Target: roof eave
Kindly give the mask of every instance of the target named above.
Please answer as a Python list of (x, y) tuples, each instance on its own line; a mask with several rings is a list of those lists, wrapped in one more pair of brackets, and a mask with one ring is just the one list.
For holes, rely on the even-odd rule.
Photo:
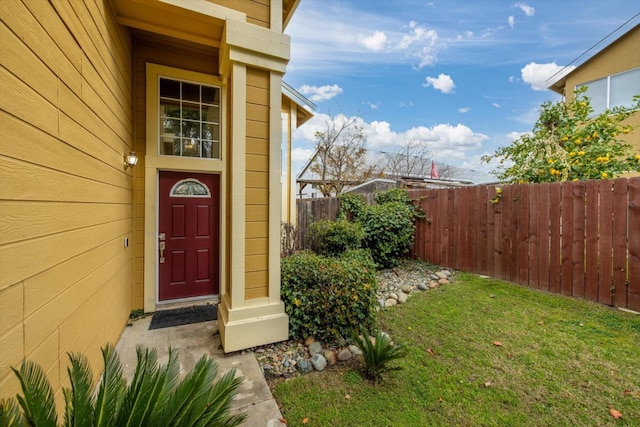
[(300, 2), (300, 0), (285, 0), (283, 3), (283, 31), (287, 27), (292, 17)]

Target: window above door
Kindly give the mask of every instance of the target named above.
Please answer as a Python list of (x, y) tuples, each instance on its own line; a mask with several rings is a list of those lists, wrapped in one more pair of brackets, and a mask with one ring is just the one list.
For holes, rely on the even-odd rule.
[(160, 77), (159, 82), (159, 155), (213, 159), (221, 159), (220, 128), (221, 111), (220, 107), (221, 87), (201, 84), (164, 77)]

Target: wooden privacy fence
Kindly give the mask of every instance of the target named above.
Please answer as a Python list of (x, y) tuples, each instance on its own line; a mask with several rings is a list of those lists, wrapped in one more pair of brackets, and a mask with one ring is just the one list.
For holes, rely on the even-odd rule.
[[(519, 185), (461, 187), (463, 188), (414, 190), (409, 191), (411, 198), (418, 199), (427, 216), (418, 222), (412, 255), (427, 261), (452, 268), (491, 276), (531, 287), (611, 305), (640, 311), (640, 178), (587, 181)], [(490, 202), (497, 194), (498, 187), (502, 190), (495, 203)]]

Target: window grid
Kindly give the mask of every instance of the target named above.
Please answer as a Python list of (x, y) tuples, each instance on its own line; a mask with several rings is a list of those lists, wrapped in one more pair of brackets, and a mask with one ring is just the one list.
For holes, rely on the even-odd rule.
[(219, 159), (220, 155), (220, 88), (161, 77), (160, 82), (160, 145), (159, 150), (161, 155)]

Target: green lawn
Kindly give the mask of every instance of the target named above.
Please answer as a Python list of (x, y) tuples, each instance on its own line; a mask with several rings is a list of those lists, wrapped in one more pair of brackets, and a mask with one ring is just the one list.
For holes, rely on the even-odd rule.
[[(386, 373), (382, 382), (374, 385), (361, 377), (357, 368), (346, 366), (291, 379), (275, 386), (274, 395), (289, 426), (563, 426), (640, 426), (640, 316), (587, 302), (536, 291), (491, 279), (483, 279), (471, 274), (458, 274), (455, 283), (435, 290), (414, 294), (407, 303), (384, 311), (380, 318), (382, 328), (390, 333), (391, 338), (408, 346), (408, 356), (394, 363), (402, 370)], [(610, 415), (609, 405), (622, 413), (622, 418), (617, 420)]]

